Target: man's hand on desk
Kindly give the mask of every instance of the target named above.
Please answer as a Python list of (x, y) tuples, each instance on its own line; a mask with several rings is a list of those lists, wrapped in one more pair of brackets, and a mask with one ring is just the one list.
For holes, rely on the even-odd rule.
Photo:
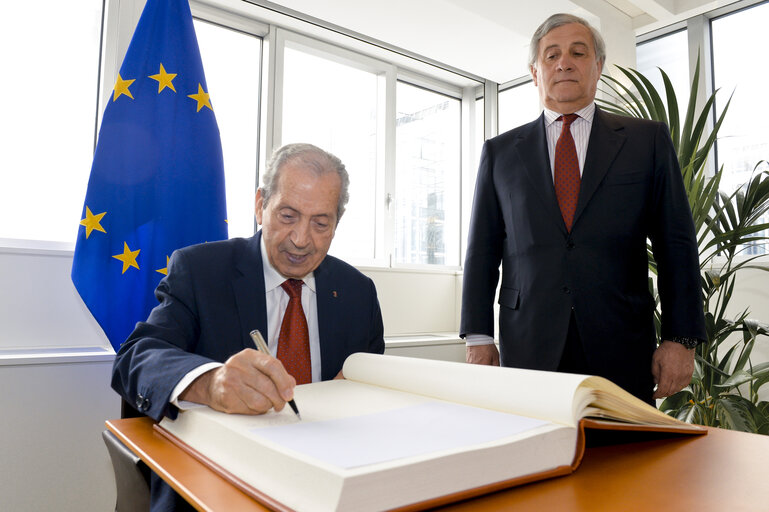
[(286, 372), (280, 361), (275, 358), (253, 349), (245, 349), (226, 360), (224, 365), (201, 375), (180, 395), (180, 399), (207, 405), (213, 409), (229, 413), (252, 414), (262, 414), (273, 408), (277, 411), (282, 410), (288, 400), (293, 399), (293, 390), (296, 384), (294, 378)]
[(652, 398), (657, 399), (669, 396), (681, 390), (690, 383), (694, 368), (695, 350), (686, 348), (683, 344), (670, 341), (663, 341), (653, 354), (652, 367), (652, 373), (657, 387)]
[(466, 363), (499, 366), (500, 364), (499, 352), (494, 343), (489, 343), (491, 344), (468, 346), (466, 348)]

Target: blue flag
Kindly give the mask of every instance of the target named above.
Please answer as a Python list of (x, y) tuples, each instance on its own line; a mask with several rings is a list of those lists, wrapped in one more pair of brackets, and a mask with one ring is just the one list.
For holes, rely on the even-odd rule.
[(116, 350), (132, 331), (137, 321), (145, 320), (156, 301), (153, 291), (167, 271), (167, 260), (174, 250), (188, 245), (227, 238), (224, 174), (220, 138), (204, 75), (188, 0), (148, 0), (131, 41), (103, 117), (81, 218), (72, 270), (72, 280), (80, 295)]

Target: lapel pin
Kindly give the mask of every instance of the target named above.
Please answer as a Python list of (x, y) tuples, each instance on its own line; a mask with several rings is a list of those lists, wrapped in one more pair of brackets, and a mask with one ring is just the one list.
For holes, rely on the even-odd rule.
[(337, 298), (338, 294), (337, 295), (337, 291), (333, 290), (335, 291), (332, 291), (332, 296), (335, 298)]

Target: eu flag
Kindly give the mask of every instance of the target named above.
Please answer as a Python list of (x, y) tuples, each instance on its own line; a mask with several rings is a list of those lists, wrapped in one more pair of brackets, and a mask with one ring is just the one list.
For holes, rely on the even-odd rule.
[(144, 320), (156, 302), (153, 291), (166, 271), (168, 258), (175, 249), (188, 245), (227, 238), (224, 175), (220, 137), (204, 74), (188, 0), (148, 0), (128, 48), (102, 121), (79, 228), (72, 270), (72, 279), (80, 295), (116, 350), (132, 331), (137, 321)]

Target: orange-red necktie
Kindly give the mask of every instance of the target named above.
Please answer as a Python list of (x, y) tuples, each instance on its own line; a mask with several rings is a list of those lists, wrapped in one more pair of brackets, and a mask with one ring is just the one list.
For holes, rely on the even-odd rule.
[(302, 280), (288, 279), (281, 286), (288, 294), (290, 298), (283, 319), (278, 340), (278, 351), (277, 356), (289, 374), (293, 375), (297, 384), (311, 383), (312, 379), (312, 371), (311, 367), (308, 326), (301, 302)]
[(579, 162), (574, 141), (570, 131), (570, 126), (574, 120), (578, 118), (577, 114), (562, 115), (563, 124), (562, 131), (556, 144), (554, 160), (554, 183), (556, 195), (567, 230), (571, 231), (577, 204), (581, 179), (579, 169)]

